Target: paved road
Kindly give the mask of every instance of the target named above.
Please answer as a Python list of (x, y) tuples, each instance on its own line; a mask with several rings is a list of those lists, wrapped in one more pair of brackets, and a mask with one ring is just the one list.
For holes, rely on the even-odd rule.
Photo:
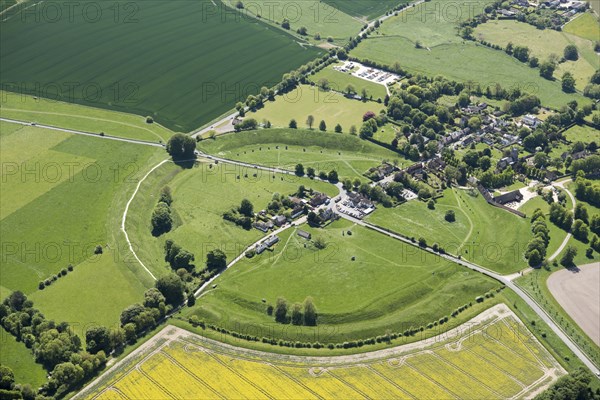
[(69, 129), (53, 126), (41, 124), (33, 124), (29, 122), (22, 121), (5, 118), (0, 118), (0, 122), (1, 121), (27, 126), (69, 133), (79, 135), (92, 137), (102, 139), (143, 145), (162, 148), (166, 146), (161, 143), (141, 140), (131, 139), (107, 135), (100, 135), (96, 133), (92, 133), (83, 131)]
[(233, 131), (233, 125), (230, 123), (221, 127), (219, 126), (227, 122), (231, 122), (239, 113), (237, 111), (230, 114), (215, 122), (209, 126), (202, 128), (191, 133), (191, 136), (195, 138), (204, 134), (212, 130), (214, 130), (220, 133), (224, 133)]

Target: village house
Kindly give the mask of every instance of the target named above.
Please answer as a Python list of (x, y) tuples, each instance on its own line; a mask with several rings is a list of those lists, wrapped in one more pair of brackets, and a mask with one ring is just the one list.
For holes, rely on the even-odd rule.
[(299, 217), (303, 214), (304, 214), (304, 205), (297, 205), (292, 209), (291, 214), (292, 219), (295, 219)]
[(349, 201), (352, 208), (363, 209), (367, 209), (374, 208), (374, 205), (372, 201), (363, 195), (359, 193), (352, 192), (348, 194)]
[(253, 224), (253, 227), (265, 233), (269, 231), (274, 227), (273, 222), (269, 221), (264, 222), (262, 221), (258, 221)]
[(310, 205), (315, 208), (321, 206), (321, 205), (326, 203), (329, 199), (330, 198), (326, 195), (322, 193), (316, 193), (310, 201)]
[(527, 114), (521, 118), (521, 123), (527, 126), (532, 129), (535, 129), (543, 122), (540, 120), (536, 117), (530, 114)]
[(282, 215), (278, 215), (278, 216), (273, 217), (273, 223), (278, 227), (280, 227), (284, 225), (287, 221), (286, 217)]
[(320, 213), (320, 217), (323, 222), (325, 222), (331, 220), (333, 217), (334, 219), (335, 214), (332, 209), (328, 208), (327, 208)]

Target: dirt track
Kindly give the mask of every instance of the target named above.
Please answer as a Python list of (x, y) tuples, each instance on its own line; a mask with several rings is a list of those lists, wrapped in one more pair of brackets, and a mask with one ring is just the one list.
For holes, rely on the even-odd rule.
[(600, 263), (593, 263), (580, 267), (579, 271), (562, 270), (552, 274), (547, 282), (549, 290), (559, 303), (578, 324), (592, 339), (598, 345), (600, 345)]

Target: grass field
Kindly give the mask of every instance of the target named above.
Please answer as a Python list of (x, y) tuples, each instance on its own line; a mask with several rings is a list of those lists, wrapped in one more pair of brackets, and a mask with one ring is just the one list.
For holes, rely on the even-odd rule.
[[(4, 89), (142, 115), (149, 115), (168, 128), (179, 131), (189, 131), (225, 113), (238, 101), (258, 92), (261, 86), (272, 86), (280, 80), (282, 75), (321, 54), (321, 50), (314, 47), (303, 47), (291, 36), (258, 20), (237, 17), (209, 0), (164, 2), (151, 0), (139, 3), (121, 4), (117, 14), (112, 4), (88, 2), (94, 10), (100, 8), (100, 17), (90, 23), (91, 16), (81, 12), (75, 13), (73, 21), (65, 17), (53, 22), (44, 17), (43, 8), (35, 6), (23, 20), (20, 14), (2, 22), (3, 44), (0, 54), (3, 60), (0, 81)], [(45, 54), (34, 62), (30, 62), (32, 54)]]
[[(42, 310), (46, 318), (58, 321), (68, 321), (75, 331), (80, 337), (84, 337), (86, 324), (100, 325), (109, 327), (118, 326), (120, 312), (128, 306), (141, 301), (146, 288), (128, 267), (129, 263), (134, 268), (139, 268), (131, 255), (127, 254), (125, 244), (121, 243), (121, 248), (105, 250), (102, 255), (90, 258), (77, 265), (75, 271), (60, 279), (49, 287), (33, 293), (30, 298), (38, 308)], [(82, 288), (92, 288), (83, 297), (81, 292)]]
[(108, 135), (156, 142), (160, 141), (165, 142), (173, 135), (172, 131), (156, 123), (148, 124), (144, 117), (98, 108), (89, 107), (71, 103), (61, 102), (43, 98), (36, 98), (29, 95), (0, 91), (0, 115), (4, 118), (25, 121), (94, 133), (99, 133), (103, 132)]
[(380, 335), (388, 331), (402, 331), (410, 326), (424, 326), (443, 317), (462, 305), (474, 301), (475, 297), (497, 287), (498, 283), (481, 275), (442, 260), (408, 245), (402, 245), (392, 239), (344, 220), (339, 220), (324, 229), (301, 228), (316, 237), (322, 237), (327, 243), (326, 249), (318, 250), (297, 235), (294, 229), (289, 229), (280, 235), (281, 243), (275, 249), (249, 260), (242, 260), (215, 280), (219, 288), (207, 292), (196, 305), (186, 313), (227, 328), (238, 326), (242, 329), (249, 324), (271, 328), (278, 337), (285, 336), (287, 328), (273, 323), (273, 318), (266, 314), (264, 300), (272, 305), (280, 295), (291, 303), (302, 302), (307, 295), (313, 297), (319, 313), (318, 327), (298, 329), (296, 335), (300, 341), (311, 341), (317, 332), (329, 334), (324, 342), (337, 342)]
[(275, 97), (275, 102), (267, 102), (264, 107), (253, 113), (246, 113), (247, 117), (255, 118), (259, 122), (266, 120), (270, 121), (274, 127), (288, 127), (291, 119), (296, 119), (299, 128), (307, 127), (306, 122), (308, 116), (312, 114), (315, 119), (313, 129), (318, 129), (321, 120), (325, 120), (328, 131), (333, 132), (335, 127), (338, 123), (343, 127), (343, 131), (347, 133), (353, 124), (358, 130), (362, 123), (362, 117), (366, 112), (371, 111), (377, 113), (386, 107), (382, 104), (369, 101), (365, 102), (346, 98), (342, 95), (331, 91), (326, 92), (322, 91), (315, 86), (302, 85), (285, 95)]
[(367, 96), (372, 96), (374, 100), (380, 99), (383, 101), (387, 93), (386, 89), (384, 85), (379, 84), (356, 77), (348, 73), (344, 73), (333, 69), (333, 66), (328, 66), (309, 78), (312, 82), (317, 83), (322, 79), (328, 79), (331, 88), (340, 92), (345, 92), (348, 85), (351, 84), (359, 95), (361, 94), (364, 88), (367, 92)]
[[(430, 245), (436, 242), (453, 254), (460, 254), (464, 258), (501, 273), (513, 273), (527, 266), (522, 253), (531, 237), (529, 221), (503, 210), (488, 205), (482, 196), (473, 197), (461, 190), (446, 190), (443, 198), (438, 200), (435, 210), (428, 210), (426, 203), (413, 200), (392, 209), (379, 208), (368, 218), (369, 222), (391, 229), (409, 237), (425, 237)], [(455, 223), (447, 223), (444, 218), (446, 210), (455, 210), (456, 218)]]
[[(32, 127), (0, 122), (0, 147), (4, 168), (3, 173), (0, 233), (3, 241), (1, 287), (12, 290), (21, 290), (28, 294), (37, 289), (38, 282), (52, 276), (69, 264), (77, 265), (90, 258), (96, 245), (117, 247), (123, 244), (116, 239), (119, 214), (123, 209), (123, 200), (134, 185), (152, 156), (162, 152), (154, 148), (74, 135)], [(52, 287), (47, 290), (61, 296), (61, 291)], [(118, 308), (118, 299), (114, 299), (114, 305)], [(86, 285), (100, 282), (86, 281)], [(66, 308), (78, 306), (75, 302)], [(110, 280), (111, 276), (105, 276), (105, 280)], [(35, 304), (42, 309), (42, 304)], [(67, 280), (75, 277), (61, 278)]]
[(580, 56), (577, 61), (567, 61), (560, 64), (553, 75), (560, 80), (564, 72), (571, 72), (575, 78), (577, 89), (583, 90), (596, 70), (600, 68), (600, 61), (593, 49), (594, 43), (590, 40), (581, 38), (571, 34), (550, 29), (540, 30), (529, 24), (508, 20), (496, 20), (479, 25), (475, 31), (475, 37), (505, 47), (510, 41), (514, 45), (527, 46), (530, 50), (530, 54), (537, 57), (542, 61), (547, 59), (552, 54), (562, 57), (565, 47), (570, 44), (574, 44), (578, 49)]
[(593, 141), (597, 142), (600, 141), (600, 133), (595, 129), (586, 125), (575, 125), (563, 133), (564, 137), (569, 141), (574, 143), (580, 141), (585, 143), (589, 143)]
[(600, 25), (597, 19), (593, 14), (589, 13), (585, 13), (574, 20), (570, 22), (564, 26), (563, 31), (580, 37), (592, 41), (597, 41), (600, 36)]
[[(558, 108), (573, 99), (586, 103), (590, 102), (578, 94), (569, 95), (563, 92), (559, 82), (553, 82), (540, 78), (537, 70), (529, 67), (500, 51), (490, 49), (471, 41), (465, 41), (457, 35), (457, 24), (461, 18), (467, 18), (480, 12), (485, 2), (461, 4), (461, 12), (456, 11), (457, 4), (434, 0), (410, 9), (386, 21), (376, 34), (372, 34), (351, 52), (351, 56), (368, 59), (390, 65), (398, 61), (403, 68), (412, 73), (422, 73), (431, 76), (440, 75), (451, 79), (474, 84), (480, 84), (482, 88), (499, 83), (505, 88), (518, 87), (523, 90), (536, 94), (546, 106)], [(414, 46), (418, 40), (423, 48), (418, 49)]]
[(324, 2), (352, 16), (365, 20), (370, 20), (383, 15), (389, 10), (399, 4), (406, 3), (406, 0), (385, 0), (381, 1), (377, 0), (355, 0), (351, 1), (329, 0), (324, 0)]
[[(246, 247), (262, 237), (263, 233), (255, 229), (247, 231), (223, 219), (223, 213), (240, 204), (243, 198), (247, 198), (253, 203), (256, 212), (266, 208), (274, 193), (289, 195), (295, 193), (300, 185), (333, 195), (337, 194), (337, 190), (333, 185), (294, 176), (272, 175), (264, 171), (256, 171), (222, 163), (211, 165), (205, 162), (201, 162), (191, 169), (184, 169), (171, 163), (165, 164), (151, 174), (143, 183), (131, 206), (126, 225), (129, 236), (138, 249), (137, 254), (148, 268), (157, 276), (164, 274), (170, 270), (164, 261), (164, 241), (169, 238), (196, 255), (196, 265), (203, 266), (207, 252), (215, 248), (221, 248), (231, 260), (243, 252)], [(157, 197), (163, 185), (168, 185), (173, 191), (173, 209), (177, 216), (176, 227), (170, 232), (159, 237), (152, 236), (150, 221)]]
[[(381, 147), (347, 134), (322, 133), (318, 131), (283, 129), (272, 129), (246, 132), (219, 137), (215, 140), (208, 140), (200, 142), (199, 146), (203, 151), (230, 159), (293, 170), (297, 163), (301, 163), (306, 167), (313, 167), (317, 173), (321, 171), (328, 172), (333, 169), (337, 170), (341, 178), (349, 178), (360, 177), (364, 182), (368, 179), (361, 175), (370, 168), (378, 165), (384, 160), (393, 161), (398, 159), (398, 154)], [(399, 166), (404, 160), (399, 160)]]
[(360, 399), (365, 398), (392, 398), (403, 399), (426, 398), (446, 399), (455, 398), (495, 398), (524, 397), (536, 390), (547, 385), (565, 372), (550, 355), (505, 306), (499, 306), (489, 312), (489, 320), (474, 322), (464, 335), (441, 336), (438, 340), (415, 347), (408, 345), (368, 354), (360, 360), (350, 357), (322, 357), (312, 358), (278, 355), (254, 351), (243, 351), (173, 328), (167, 328), (159, 334), (160, 339), (125, 360), (124, 364), (107, 372), (100, 382), (79, 394), (77, 398), (94, 399), (173, 398), (216, 398), (220, 395), (229, 398), (326, 398)]
[[(260, 15), (261, 19), (280, 25), (283, 20), (287, 18), (290, 23), (290, 30), (294, 32), (301, 27), (307, 28), (307, 40), (317, 42), (325, 42), (329, 36), (342, 45), (347, 42), (349, 38), (356, 35), (364, 24), (352, 16), (340, 11), (337, 3), (331, 5), (326, 2), (319, 2), (286, 0), (275, 2), (267, 0), (247, 1), (243, 14), (255, 16)], [(238, 2), (234, 0), (226, 0), (227, 4), (234, 8)], [(321, 37), (320, 41), (312, 39), (318, 32)]]
[(22, 384), (30, 384), (32, 387), (37, 388), (46, 381), (46, 372), (40, 364), (35, 363), (31, 349), (26, 348), (25, 344), (16, 341), (15, 337), (0, 327), (0, 347), (2, 351), (0, 353), (0, 365), (5, 365), (12, 369), (15, 377), (15, 381)]
[(8, 8), (18, 3), (17, 2), (16, 0), (0, 0), (0, 13), (4, 11)]

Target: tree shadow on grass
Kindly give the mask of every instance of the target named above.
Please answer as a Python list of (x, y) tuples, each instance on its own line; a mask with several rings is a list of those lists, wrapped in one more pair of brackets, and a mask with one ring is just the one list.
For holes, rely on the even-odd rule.
[(196, 157), (192, 158), (187, 157), (189, 158), (173, 158), (173, 160), (174, 164), (175, 164), (183, 169), (192, 169), (198, 160)]

